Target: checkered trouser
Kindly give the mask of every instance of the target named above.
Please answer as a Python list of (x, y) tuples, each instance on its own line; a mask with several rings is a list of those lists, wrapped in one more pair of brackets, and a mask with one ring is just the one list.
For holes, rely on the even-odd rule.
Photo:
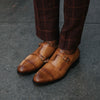
[(36, 34), (40, 39), (49, 41), (53, 40), (57, 40), (59, 41), (59, 45), (58, 47), (62, 49), (69, 50), (75, 50), (78, 46), (80, 44), (82, 32), (88, 9), (90, 0), (64, 0), (64, 23), (60, 33), (59, 28), (59, 10), (60, 0), (34, 0), (34, 4), (35, 18), (36, 30)]

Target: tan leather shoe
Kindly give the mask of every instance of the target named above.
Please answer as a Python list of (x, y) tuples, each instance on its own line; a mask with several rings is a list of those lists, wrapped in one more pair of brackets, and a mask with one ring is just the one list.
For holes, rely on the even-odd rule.
[(64, 76), (68, 70), (79, 58), (80, 52), (78, 48), (76, 50), (73, 54), (66, 54), (63, 49), (58, 48), (46, 64), (37, 72), (33, 78), (33, 81), (36, 83), (42, 83), (55, 82), (53, 81), (63, 78), (61, 77), (65, 77)]
[(59, 41), (54, 41), (56, 40), (52, 41), (44, 41), (40, 43), (39, 42), (39, 47), (31, 54), (26, 57), (20, 64), (17, 69), (18, 73), (25, 74), (31, 73), (31, 72), (35, 71), (41, 67), (45, 62), (54, 52), (57, 48), (58, 44), (57, 46), (58, 42)]

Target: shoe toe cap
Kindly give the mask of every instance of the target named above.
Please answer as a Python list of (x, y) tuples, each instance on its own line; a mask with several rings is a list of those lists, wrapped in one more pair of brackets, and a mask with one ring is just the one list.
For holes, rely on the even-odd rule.
[(27, 70), (24, 65), (19, 65), (17, 69), (17, 70), (19, 73), (23, 73), (27, 72)]
[(48, 74), (41, 71), (38, 71), (33, 78), (33, 81), (36, 83), (47, 83), (51, 81), (52, 79), (52, 77), (48, 75)]

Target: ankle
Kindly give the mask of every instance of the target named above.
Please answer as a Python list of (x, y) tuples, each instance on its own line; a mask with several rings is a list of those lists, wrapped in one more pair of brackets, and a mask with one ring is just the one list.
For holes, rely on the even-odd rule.
[(71, 55), (76, 51), (74, 50), (64, 50), (65, 53), (69, 55)]
[(61, 49), (61, 52), (63, 52), (68, 55), (70, 55), (75, 54), (73, 53), (77, 50), (67, 50)]
[(44, 40), (44, 42), (51, 43), (56, 43), (54, 44), (58, 43), (58, 40), (54, 40), (48, 41), (49, 40)]
[(43, 41), (51, 45), (53, 45), (57, 46), (59, 42), (58, 40), (54, 40), (50, 41)]

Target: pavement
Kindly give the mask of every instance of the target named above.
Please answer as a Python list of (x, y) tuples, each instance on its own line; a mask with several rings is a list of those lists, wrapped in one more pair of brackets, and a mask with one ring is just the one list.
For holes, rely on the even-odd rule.
[[(35, 73), (32, 74), (27, 76), (23, 76), (19, 75), (16, 71), (19, 64), (26, 56), (34, 51), (38, 46), (37, 44), (41, 41), (35, 34), (36, 33), (35, 26), (34, 12), (33, 1), (31, 0), (0, 0), (0, 56), (0, 100), (99, 100), (100, 98), (100, 0), (91, 0), (89, 8), (87, 17), (85, 23), (82, 37), (80, 46), (79, 46), (81, 53), (80, 58), (80, 62), (77, 66), (70, 70), (66, 76), (61, 80), (55, 83), (47, 85), (41, 86), (39, 86), (33, 83), (32, 80)], [(62, 27), (63, 23), (63, 0), (61, 0), (60, 13), (60, 28)]]

